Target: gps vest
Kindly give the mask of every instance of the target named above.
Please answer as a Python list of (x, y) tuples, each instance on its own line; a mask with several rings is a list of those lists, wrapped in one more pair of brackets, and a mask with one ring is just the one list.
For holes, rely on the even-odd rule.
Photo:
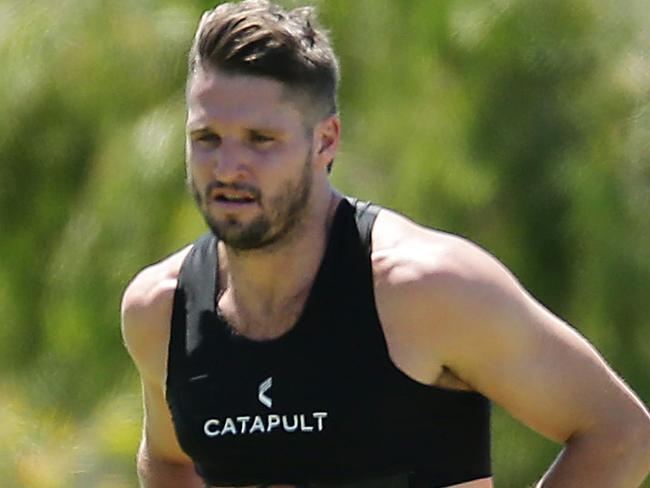
[(219, 286), (216, 238), (209, 234), (197, 240), (182, 266), (174, 299), (169, 350), (166, 394), (179, 443), (195, 464), (195, 469), (208, 485), (221, 486), (288, 484), (313, 486), (351, 484), (355, 486), (391, 488), (439, 487), (490, 476), (489, 402), (480, 394), (425, 385), (408, 377), (392, 363), (375, 306), (370, 255), (370, 232), (379, 207), (343, 198), (333, 219), (324, 256), (303, 310), (293, 328), (277, 339), (257, 341), (235, 334), (217, 312), (215, 302)]

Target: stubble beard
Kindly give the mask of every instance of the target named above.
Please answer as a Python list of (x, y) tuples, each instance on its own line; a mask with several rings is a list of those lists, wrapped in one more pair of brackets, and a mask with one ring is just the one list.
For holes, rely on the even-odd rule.
[(300, 179), (295, 183), (286, 180), (279, 193), (263, 204), (260, 198), (256, 203), (262, 206), (262, 212), (246, 225), (234, 217), (218, 220), (213, 217), (208, 211), (206, 202), (208, 195), (202, 196), (193, 181), (189, 180), (190, 188), (206, 223), (213, 234), (227, 246), (236, 251), (256, 250), (272, 245), (285, 238), (300, 226), (306, 211), (313, 184), (313, 169), (310, 156), (305, 161)]

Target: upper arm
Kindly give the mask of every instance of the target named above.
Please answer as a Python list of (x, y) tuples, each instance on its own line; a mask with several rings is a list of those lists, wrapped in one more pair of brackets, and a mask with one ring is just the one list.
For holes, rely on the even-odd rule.
[(175, 285), (175, 280), (165, 277), (156, 267), (146, 269), (139, 273), (127, 287), (122, 298), (121, 307), (121, 331), (125, 346), (138, 370), (142, 379), (154, 383), (158, 382), (162, 384), (166, 375), (167, 347), (169, 336), (171, 312)]
[(164, 262), (139, 273), (127, 288), (122, 299), (121, 314), (121, 326), (124, 343), (138, 370), (142, 385), (144, 412), (143, 442), (141, 446), (140, 457), (190, 465), (191, 461), (178, 444), (165, 395), (167, 356), (172, 306), (176, 281), (173, 273), (169, 273), (169, 262)]
[(394, 266), (387, 266), (383, 287), (391, 291), (380, 294), (389, 299), (393, 317), (399, 317), (417, 340), (419, 350), (433, 358), (437, 364), (447, 367), (473, 388), (504, 407), (511, 414), (548, 438), (564, 443), (572, 435), (597, 427), (621, 428), (647, 422), (647, 414), (641, 403), (587, 341), (578, 332), (551, 313), (526, 292), (506, 268), (489, 254), (476, 246), (459, 238), (448, 237), (443, 239), (442, 252), (432, 251), (440, 242), (433, 246), (417, 246), (418, 251)]
[(138, 454), (138, 474), (143, 487), (196, 488), (206, 486), (196, 472), (192, 461), (181, 449), (178, 443), (162, 388), (157, 384), (152, 384), (143, 379), (142, 381), (145, 412), (143, 434), (142, 440)]
[(142, 383), (144, 410), (145, 409), (142, 444), (141, 448), (146, 451), (139, 454), (171, 463), (191, 465), (193, 461), (182, 451), (177, 439), (163, 390), (157, 385), (143, 380)]
[(550, 312), (528, 294), (504, 267), (485, 252), (464, 243), (467, 248), (460, 256), (469, 263), (463, 265), (464, 271), (445, 272), (440, 281), (446, 285), (443, 293), (434, 286), (434, 292), (444, 299), (445, 305), (439, 304), (437, 318), (446, 325), (441, 337), (439, 354), (442, 361), (476, 389), (503, 406), (513, 415), (547, 437), (560, 442), (566, 441), (571, 435), (590, 430), (595, 426), (619, 422), (622, 414), (628, 413), (639, 418), (644, 414), (638, 401), (597, 352), (577, 331)]

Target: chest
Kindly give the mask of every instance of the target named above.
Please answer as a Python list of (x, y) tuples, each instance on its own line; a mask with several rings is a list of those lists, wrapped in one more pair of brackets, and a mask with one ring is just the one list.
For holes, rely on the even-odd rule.
[(167, 399), (179, 443), (209, 486), (276, 484), (337, 483), (395, 474), (416, 474), (433, 486), (449, 485), (458, 480), (477, 478), (489, 471), (489, 409), (486, 400), (479, 395), (429, 387), (414, 381), (392, 362), (375, 307), (370, 269), (355, 247), (349, 256), (333, 246), (321, 273), (300, 316), (290, 329), (278, 336), (257, 341), (234, 332), (214, 311), (213, 281), (190, 279), (184, 283), (174, 303), (167, 373)]
[[(167, 396), (180, 444), (199, 466), (205, 466), (205, 476), (212, 484), (233, 483), (258, 483), (259, 479), (289, 482), (307, 479), (326, 479), (330, 474), (331, 463), (345, 465), (349, 476), (377, 462), (375, 448), (381, 445), (384, 453), (392, 452), (394, 428), (378, 428), (396, 413), (391, 403), (397, 397), (388, 391), (393, 383), (385, 381), (389, 364), (370, 338), (340, 329), (344, 321), (330, 322), (328, 311), (323, 311), (316, 316), (305, 316), (287, 333), (276, 339), (258, 342), (239, 336), (225, 334), (205, 335), (186, 358), (185, 367), (168, 383)], [(212, 323), (212, 331), (219, 330), (219, 324)]]
[[(258, 484), (262, 481), (300, 484), (308, 480), (326, 482), (336, 480), (410, 472), (428, 467), (433, 456), (441, 459), (441, 466), (467, 455), (462, 451), (465, 442), (447, 442), (459, 432), (481, 445), (486, 444), (487, 410), (483, 399), (477, 396), (430, 388), (415, 382), (394, 366), (388, 354), (378, 321), (360, 309), (342, 308), (340, 304), (302, 317), (297, 326), (278, 339), (258, 342), (230, 334), (221, 327), (217, 318), (204, 315), (190, 329), (203, 332), (200, 340), (194, 339), (182, 359), (176, 356), (171, 365), (167, 396), (179, 443), (193, 460), (204, 478), (214, 485)], [(482, 446), (475, 451), (477, 464), (485, 451)]]
[(242, 336), (252, 341), (264, 341), (273, 340), (285, 335), (297, 324), (307, 301), (307, 293), (305, 292), (278, 305), (262, 307), (254, 313), (236, 304), (234, 300), (227, 295), (219, 297), (216, 309), (218, 317), (233, 334)]

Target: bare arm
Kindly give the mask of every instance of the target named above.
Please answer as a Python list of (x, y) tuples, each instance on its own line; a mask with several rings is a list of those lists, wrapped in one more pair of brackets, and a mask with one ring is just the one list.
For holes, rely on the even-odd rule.
[(143, 385), (144, 402), (146, 411), (144, 424), (143, 435), (137, 457), (137, 466), (140, 483), (142, 488), (201, 488), (205, 486), (195, 471), (192, 462), (181, 450), (177, 443), (166, 404), (160, 388)]
[(502, 405), (512, 414), (545, 436), (565, 444), (565, 448), (546, 476), (541, 486), (545, 488), (560, 487), (615, 487), (622, 488), (639, 486), (650, 468), (650, 417), (638, 398), (615, 374), (586, 340), (530, 297), (504, 268), (491, 257), (472, 246), (467, 246), (460, 257), (471, 264), (465, 275), (454, 274), (444, 278), (451, 292), (446, 310), (448, 323), (454, 323), (463, 333), (450, 338), (442, 360), (479, 390)]
[(195, 480), (196, 474), (188, 472), (187, 464), (180, 464), (157, 458), (150, 455), (144, 439), (138, 452), (138, 474), (141, 488), (166, 488), (189, 487), (201, 487), (206, 486)]
[(185, 253), (182, 252), (140, 273), (127, 288), (122, 301), (122, 332), (125, 344), (137, 368), (141, 378), (145, 413), (142, 439), (137, 456), (137, 467), (141, 488), (201, 488), (205, 485), (195, 471), (191, 460), (182, 450), (177, 441), (170, 414), (164, 395), (170, 318), (175, 284), (175, 274)]
[[(409, 249), (408, 258), (386, 259), (376, 285), (383, 304), (380, 311), (390, 322), (406, 322), (411, 337), (415, 337), (422, 356), (430, 355), (438, 365), (447, 367), (468, 384), (500, 404), (514, 416), (545, 436), (566, 446), (539, 486), (546, 488), (612, 488), (638, 487), (650, 469), (650, 416), (641, 402), (584, 338), (534, 300), (501, 264), (486, 252), (461, 239), (426, 234), (415, 239), (419, 243)], [(436, 248), (433, 261), (426, 254)]]

